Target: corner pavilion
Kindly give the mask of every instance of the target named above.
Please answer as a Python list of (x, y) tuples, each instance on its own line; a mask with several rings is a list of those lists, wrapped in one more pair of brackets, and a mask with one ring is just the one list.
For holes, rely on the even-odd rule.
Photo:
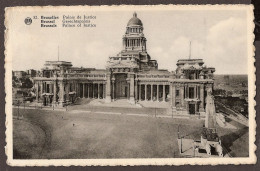
[(170, 72), (166, 70), (159, 70), (158, 65), (156, 60), (152, 60), (147, 51), (146, 44), (146, 39), (143, 33), (143, 26), (142, 21), (138, 18), (136, 12), (127, 24), (125, 35), (123, 35), (123, 49), (116, 55), (108, 58), (106, 69), (102, 70), (91, 68), (81, 68), (73, 67), (71, 62), (61, 61), (47, 61), (38, 76), (34, 78), (34, 82), (36, 91), (36, 101), (45, 105), (58, 105), (62, 106), (69, 103), (74, 103), (77, 98), (90, 98), (103, 99), (108, 103), (113, 103), (113, 101), (120, 99), (126, 99), (133, 104), (143, 101), (153, 101), (157, 103), (168, 102), (171, 113), (176, 113), (180, 112), (192, 115), (199, 115), (204, 113), (205, 109), (207, 93), (212, 92), (214, 80), (213, 79), (214, 68), (205, 67), (202, 59), (181, 59), (177, 61), (177, 68), (175, 72)]

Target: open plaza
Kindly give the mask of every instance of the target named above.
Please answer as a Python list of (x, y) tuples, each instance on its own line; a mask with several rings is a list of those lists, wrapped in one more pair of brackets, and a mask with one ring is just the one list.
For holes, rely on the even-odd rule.
[[(14, 132), (13, 136), (14, 150), (14, 158), (48, 159), (61, 158), (83, 158), (162, 158), (197, 157), (193, 155), (191, 156), (182, 155), (178, 146), (178, 138), (199, 140), (201, 135), (201, 130), (204, 123), (204, 119), (184, 118), (178, 118), (167, 115), (162, 115), (164, 109), (160, 108), (139, 108), (113, 107), (93, 105), (91, 100), (86, 100), (72, 105), (62, 109), (40, 108), (35, 109), (21, 106), (13, 108), (13, 124)], [(235, 126), (235, 129), (217, 127), (218, 133), (225, 148), (224, 156), (229, 157), (239, 157), (248, 156), (248, 127), (233, 120), (228, 120), (229, 123)], [(187, 150), (183, 145), (183, 153)], [(17, 119), (18, 113), (19, 109), (19, 119)]]

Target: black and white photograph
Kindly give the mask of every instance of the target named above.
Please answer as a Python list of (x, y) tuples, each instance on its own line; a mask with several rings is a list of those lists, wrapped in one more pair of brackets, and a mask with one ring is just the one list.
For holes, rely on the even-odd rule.
[(7, 163), (14, 166), (28, 166), (115, 165), (151, 165), (218, 164), (252, 164), (256, 162), (255, 149), (255, 97), (254, 34), (254, 24), (253, 7), (249, 5), (187, 5), (126, 6), (81, 6), (11, 7), (5, 9), (5, 55), (6, 113), (7, 141), (6, 152), (8, 159)]

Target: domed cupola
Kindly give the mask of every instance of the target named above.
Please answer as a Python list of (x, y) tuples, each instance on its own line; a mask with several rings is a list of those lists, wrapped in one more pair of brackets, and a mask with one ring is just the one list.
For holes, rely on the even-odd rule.
[(134, 12), (133, 16), (129, 21), (127, 25), (128, 26), (143, 26), (142, 22), (138, 17), (137, 19), (137, 14), (138, 13)]

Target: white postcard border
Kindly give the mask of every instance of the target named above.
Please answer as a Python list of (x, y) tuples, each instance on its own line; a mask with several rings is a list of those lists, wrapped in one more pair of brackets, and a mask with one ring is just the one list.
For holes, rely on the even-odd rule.
[[(256, 87), (255, 85), (256, 77), (255, 73), (256, 69), (254, 64), (255, 60), (254, 55), (254, 48), (253, 43), (254, 39), (253, 6), (251, 5), (157, 5), (149, 6), (151, 5), (141, 6), (125, 5), (117, 6), (113, 5), (111, 6), (48, 6), (42, 7), (38, 6), (30, 7), (10, 7), (5, 9), (5, 24), (6, 28), (5, 35), (5, 85), (6, 97), (5, 99), (6, 103), (5, 107), (6, 117), (6, 140), (7, 144), (5, 148), (7, 157), (7, 164), (13, 166), (115, 166), (119, 165), (123, 166), (130, 165), (130, 166), (137, 165), (200, 165), (236, 164), (234, 165), (243, 164), (251, 164), (256, 163), (256, 157), (255, 153), (256, 147), (255, 143), (256, 127), (256, 123), (255, 119), (256, 115), (255, 107), (256, 103), (254, 99), (256, 92)], [(12, 10), (18, 10), (38, 11), (43, 10), (47, 11), (58, 10), (74, 9), (78, 11), (85, 10), (104, 10), (108, 11), (115, 10), (178, 10), (231, 10), (247, 10), (247, 27), (248, 59), (248, 78), (249, 112), (249, 157), (239, 158), (152, 158), (146, 159), (142, 158), (134, 159), (49, 159), (36, 159), (38, 160), (30, 159), (25, 160), (23, 159), (13, 159), (13, 149), (12, 132), (13, 132), (12, 109), (12, 51), (10, 43), (8, 41), (8, 34), (11, 34), (11, 30), (8, 29), (9, 21), (7, 20), (11, 15)]]

